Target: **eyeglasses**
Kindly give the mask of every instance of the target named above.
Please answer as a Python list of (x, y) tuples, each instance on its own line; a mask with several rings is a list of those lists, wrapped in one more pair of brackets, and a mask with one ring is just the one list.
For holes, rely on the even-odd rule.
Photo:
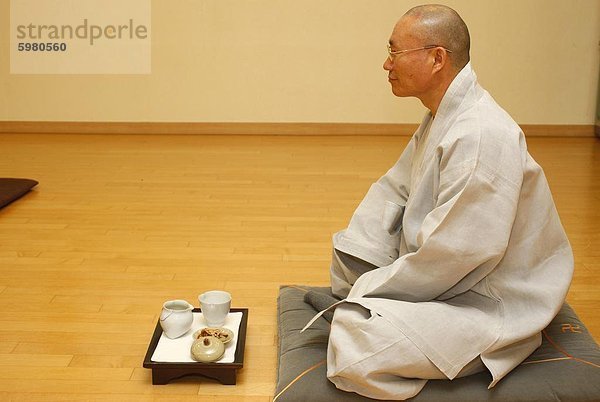
[(449, 53), (452, 53), (452, 51), (448, 49), (438, 45), (428, 45), (423, 47), (410, 49), (402, 50), (392, 50), (391, 45), (387, 43), (387, 48), (390, 60), (393, 61), (395, 56), (398, 55), (407, 53), (415, 51), (425, 50), (432, 49), (438, 47), (440, 47), (445, 50)]

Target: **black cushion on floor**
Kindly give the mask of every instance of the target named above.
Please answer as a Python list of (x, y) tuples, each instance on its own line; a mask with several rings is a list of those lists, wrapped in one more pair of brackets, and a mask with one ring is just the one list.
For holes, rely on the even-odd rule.
[(10, 178), (0, 178), (0, 208), (5, 206), (17, 199), (21, 197), (28, 192), (39, 183), (35, 180), (30, 179)]
[[(557, 316), (544, 331), (542, 346), (490, 390), (486, 389), (492, 378), (488, 372), (453, 380), (431, 380), (412, 401), (511, 401), (600, 401), (600, 349), (583, 324), (571, 308), (566, 303)], [(373, 401), (357, 394), (338, 390), (326, 377), (326, 355), (329, 323), (321, 317), (305, 333), (300, 333), (301, 329), (317, 312), (302, 299), (308, 289), (331, 294), (330, 288), (318, 288), (302, 286), (282, 286), (280, 290), (278, 305), (279, 348), (278, 353), (278, 374), (274, 402), (336, 402)]]

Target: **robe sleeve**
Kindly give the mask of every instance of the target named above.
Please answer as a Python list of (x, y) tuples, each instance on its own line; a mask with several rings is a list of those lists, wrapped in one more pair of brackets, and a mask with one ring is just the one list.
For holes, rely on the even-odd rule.
[(485, 273), (491, 272), (501, 259), (507, 247), (516, 213), (522, 180), (522, 157), (519, 148), (500, 144), (481, 146), (481, 136), (473, 135), (470, 140), (444, 147), (439, 145), (436, 159), (439, 169), (439, 186), (434, 191), (437, 195), (435, 206), (425, 217), (417, 235), (419, 246), (417, 251), (405, 254), (389, 265), (363, 274), (352, 287), (348, 297), (378, 297), (415, 302), (427, 301), (439, 298), (448, 298), (452, 288), (476, 268)]
[(395, 165), (384, 175), (372, 185), (354, 213), (346, 230), (334, 235), (334, 247), (343, 252), (360, 258), (374, 265), (379, 267), (388, 265), (399, 257), (400, 236), (404, 206), (409, 195), (410, 179), (410, 169), (414, 145), (414, 136)]

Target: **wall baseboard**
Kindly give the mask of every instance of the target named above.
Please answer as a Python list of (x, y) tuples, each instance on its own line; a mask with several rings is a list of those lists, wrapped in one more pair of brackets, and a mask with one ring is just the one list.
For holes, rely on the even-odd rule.
[(553, 125), (531, 124), (521, 124), (520, 126), (527, 137), (594, 137), (594, 125)]
[[(417, 128), (419, 124), (383, 124), (361, 123), (259, 123), (165, 122), (83, 122), (53, 121), (49, 122), (39, 121), (0, 121), (0, 133), (29, 134), (149, 134), (230, 135), (396, 135), (407, 136), (412, 135)], [(548, 125), (526, 124), (521, 126), (526, 136), (573, 137), (594, 137), (594, 125)]]

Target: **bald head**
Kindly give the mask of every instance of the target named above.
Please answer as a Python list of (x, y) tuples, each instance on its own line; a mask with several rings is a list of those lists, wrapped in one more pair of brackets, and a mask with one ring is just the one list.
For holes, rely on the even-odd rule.
[(420, 37), (425, 45), (435, 44), (446, 48), (452, 51), (450, 58), (454, 67), (458, 70), (462, 69), (470, 60), (469, 52), (470, 48), (470, 37), (468, 29), (465, 23), (457, 12), (447, 6), (441, 5), (422, 5), (411, 9), (401, 18), (410, 18), (414, 20), (414, 35)]

